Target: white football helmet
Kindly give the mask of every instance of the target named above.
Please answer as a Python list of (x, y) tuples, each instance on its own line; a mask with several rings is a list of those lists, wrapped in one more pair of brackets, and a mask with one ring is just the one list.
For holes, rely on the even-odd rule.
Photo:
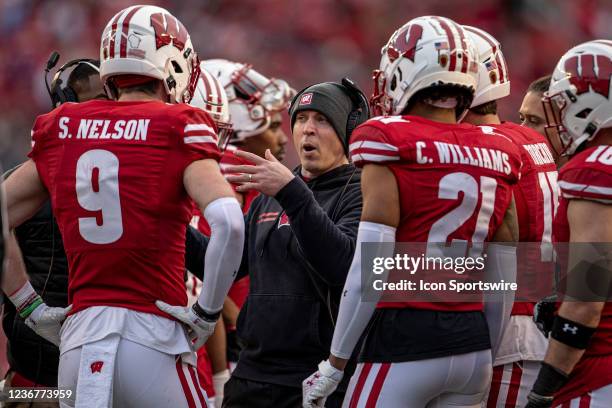
[(403, 111), (414, 94), (423, 89), (440, 85), (455, 85), (465, 87), (474, 91), (478, 82), (477, 50), (460, 25), (445, 17), (425, 16), (411, 20), (396, 31), (381, 51), (382, 55), (379, 70), (374, 71), (374, 93), (371, 100), (373, 112), (377, 115), (398, 115)]
[(121, 75), (142, 76), (156, 78), (162, 82), (171, 103), (188, 103), (192, 98), (199, 74), (199, 65), (197, 56), (193, 48), (189, 34), (181, 22), (166, 10), (160, 7), (139, 5), (126, 8), (115, 15), (107, 24), (102, 34), (100, 52), (100, 74), (102, 82), (107, 86), (113, 77)]
[(285, 81), (266, 77), (253, 69), (251, 65), (233, 62), (222, 59), (213, 59), (204, 61), (202, 66), (209, 72), (218, 78), (225, 90), (228, 98), (233, 129), (233, 135), (230, 143), (238, 142), (248, 137), (260, 134), (268, 128), (271, 122), (272, 114), (287, 108), (291, 99), (295, 92)]
[(474, 44), (478, 52), (479, 77), (479, 81), (471, 107), (475, 107), (510, 95), (510, 83), (508, 73), (507, 64), (501, 50), (501, 45), (493, 36), (481, 29), (474, 27), (463, 25), (463, 29)]
[(546, 132), (550, 140), (557, 131), (563, 146), (565, 155), (572, 155), (584, 143), (593, 139), (600, 129), (612, 127), (612, 94), (610, 88), (612, 69), (612, 41), (606, 40), (594, 40), (579, 45), (566, 52), (559, 61), (552, 75), (550, 87), (548, 91), (544, 93), (543, 102), (547, 123)]
[(195, 92), (190, 104), (203, 110), (208, 113), (216, 124), (218, 129), (219, 141), (219, 146), (223, 151), (226, 147), (232, 132), (232, 126), (230, 116), (228, 99), (225, 91), (223, 87), (216, 77), (215, 77), (204, 68), (204, 63), (200, 63), (200, 76), (198, 80)]

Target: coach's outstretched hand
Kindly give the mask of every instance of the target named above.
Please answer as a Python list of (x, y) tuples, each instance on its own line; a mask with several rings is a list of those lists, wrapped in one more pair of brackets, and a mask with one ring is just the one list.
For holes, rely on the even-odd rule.
[(42, 303), (33, 310), (25, 320), (26, 325), (31, 328), (34, 332), (48, 341), (59, 347), (60, 341), (60, 334), (61, 324), (65, 319), (67, 314), (73, 306), (71, 305), (65, 308), (57, 307), (49, 307), (44, 303)]
[(200, 349), (206, 342), (208, 338), (214, 331), (217, 321), (209, 321), (197, 315), (191, 307), (175, 306), (170, 305), (162, 301), (158, 300), (155, 303), (158, 308), (164, 312), (167, 313), (183, 323), (187, 326), (187, 333), (193, 345), (193, 350), (196, 351)]

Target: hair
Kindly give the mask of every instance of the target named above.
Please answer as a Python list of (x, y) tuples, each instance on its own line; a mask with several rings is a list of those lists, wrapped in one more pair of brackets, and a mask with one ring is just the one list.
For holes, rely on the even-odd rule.
[(422, 102), (427, 99), (435, 100), (453, 97), (457, 99), (457, 105), (455, 109), (457, 119), (467, 108), (468, 110), (474, 97), (474, 92), (473, 88), (462, 85), (448, 84), (441, 84), (428, 87), (421, 90), (414, 94), (410, 99), (401, 114), (407, 114), (414, 106), (418, 102)]
[[(86, 84), (88, 84), (89, 77), (93, 75), (99, 75), (99, 71), (95, 70), (92, 66), (87, 63), (79, 63), (71, 72), (67, 80), (67, 86), (76, 91), (81, 88)], [(99, 68), (100, 64), (99, 60), (92, 60), (91, 63), (95, 66)]]
[(480, 115), (497, 114), (497, 102), (498, 101), (494, 100), (482, 104), (475, 107), (470, 108), (470, 111), (476, 114)]
[(543, 93), (549, 90), (552, 75), (547, 75), (542, 77), (541, 77), (532, 82), (528, 87), (527, 92), (530, 92)]

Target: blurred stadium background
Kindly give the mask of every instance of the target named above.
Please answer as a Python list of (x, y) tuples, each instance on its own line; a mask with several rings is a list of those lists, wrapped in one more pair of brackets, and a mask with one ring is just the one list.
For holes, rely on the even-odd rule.
[[(355, 80), (369, 96), (371, 89), (370, 72), (378, 65), (380, 48), (396, 28), (414, 17), (433, 14), (447, 16), (462, 24), (475, 25), (488, 31), (501, 41), (509, 66), (513, 94), (501, 108), (505, 119), (517, 120), (517, 110), (528, 83), (539, 76), (550, 73), (561, 54), (573, 45), (592, 38), (612, 38), (612, 1), (608, 0), (174, 0), (151, 0), (147, 3), (163, 6), (179, 18), (189, 30), (196, 50), (202, 59), (220, 57), (252, 63), (255, 68), (266, 75), (285, 79), (297, 90), (311, 83), (338, 79), (347, 75)], [(29, 149), (30, 128), (36, 115), (49, 110), (51, 103), (44, 87), (43, 68), (51, 51), (56, 50), (61, 54), (59, 66), (70, 59), (83, 57), (98, 58), (99, 39), (106, 22), (118, 11), (127, 6), (147, 2), (142, 0), (0, 0), (0, 159), (5, 169), (23, 161)], [(290, 166), (297, 162), (292, 148), (287, 148), (290, 154), (286, 160)]]

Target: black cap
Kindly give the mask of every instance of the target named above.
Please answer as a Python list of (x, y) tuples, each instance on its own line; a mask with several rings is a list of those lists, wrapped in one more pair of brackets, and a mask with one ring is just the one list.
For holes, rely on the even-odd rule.
[(341, 84), (333, 82), (326, 82), (313, 85), (308, 87), (298, 94), (290, 106), (290, 122), (292, 131), (297, 113), (301, 111), (310, 110), (318, 112), (325, 116), (332, 126), (340, 139), (343, 145), (346, 154), (348, 150), (347, 124), (350, 114), (354, 109), (354, 104), (345, 87)]

